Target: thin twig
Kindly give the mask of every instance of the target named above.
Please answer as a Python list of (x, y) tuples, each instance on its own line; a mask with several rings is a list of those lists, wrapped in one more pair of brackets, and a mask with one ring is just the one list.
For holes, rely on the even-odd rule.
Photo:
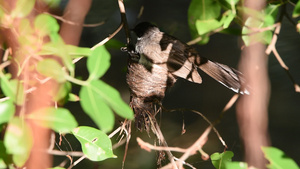
[(98, 23), (92, 24), (81, 24), (68, 20), (64, 19), (64, 17), (55, 15), (47, 12), (42, 12), (45, 14), (47, 14), (57, 19), (58, 20), (63, 21), (61, 22), (67, 23), (71, 25), (74, 25), (86, 27), (95, 27), (103, 25), (105, 22), (106, 21), (102, 21)]
[(86, 156), (84, 155), (77, 160), (71, 165), (67, 168), (70, 169), (73, 167), (86, 158)]
[(137, 137), (137, 139), (136, 139), (141, 148), (145, 150), (150, 152), (151, 150), (162, 151), (170, 151), (179, 152), (183, 153), (186, 152), (187, 149), (185, 149), (178, 147), (169, 147), (159, 146), (155, 146), (149, 143), (143, 141), (141, 138)]
[(106, 38), (97, 44), (92, 47), (91, 50), (94, 50), (96, 47), (101, 46), (103, 45), (111, 39), (122, 29), (123, 25), (124, 24), (120, 24), (118, 28), (115, 30), (117, 31), (115, 31), (110, 35)]

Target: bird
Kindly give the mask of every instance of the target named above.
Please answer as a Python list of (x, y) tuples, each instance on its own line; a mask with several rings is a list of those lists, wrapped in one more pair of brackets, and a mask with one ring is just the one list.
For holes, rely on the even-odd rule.
[(196, 49), (190, 46), (176, 38), (168, 34), (163, 32), (156, 26), (148, 22), (141, 22), (135, 26), (132, 30), (136, 35), (137, 39), (134, 50), (130, 52), (130, 54), (126, 78), (130, 91), (130, 105), (135, 114), (135, 121), (136, 127), (140, 130), (146, 129), (148, 131), (151, 124), (151, 118), (155, 118), (157, 111), (156, 106), (161, 103), (168, 88), (172, 87), (178, 78), (182, 78), (194, 83), (202, 84), (202, 79), (198, 71), (201, 70), (223, 85), (237, 93), (244, 94), (249, 94), (248, 88), (241, 88), (245, 82), (242, 73), (235, 69), (223, 64), (211, 61), (204, 57), (200, 56)]

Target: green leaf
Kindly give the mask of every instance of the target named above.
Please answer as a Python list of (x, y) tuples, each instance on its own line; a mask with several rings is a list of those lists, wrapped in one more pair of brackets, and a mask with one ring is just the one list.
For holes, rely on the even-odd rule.
[(272, 169), (299, 169), (299, 167), (295, 161), (290, 158), (282, 151), (274, 147), (262, 147), (262, 150), (266, 158), (266, 159), (271, 163), (267, 165), (267, 168)]
[(39, 34), (41, 37), (49, 35), (53, 33), (58, 33), (59, 29), (59, 26), (56, 20), (56, 19), (49, 15), (45, 14), (40, 14), (35, 18), (34, 22), (34, 26), (36, 30)]
[(33, 120), (34, 120), (34, 122), (44, 127), (46, 127), (50, 128), (59, 133), (67, 133), (71, 132), (74, 128), (78, 126), (77, 122), (73, 115), (71, 114), (69, 110), (64, 108), (59, 108), (49, 107), (47, 108), (43, 108), (36, 111), (26, 116), (26, 118)]
[(223, 27), (224, 29), (228, 28), (231, 23), (235, 17), (237, 15), (234, 13), (230, 10), (231, 11), (228, 11), (223, 14), (222, 21), (221, 22), (223, 23)]
[(92, 85), (87, 85), (89, 86), (83, 86), (81, 89), (79, 94), (80, 98), (80, 103), (82, 107), (86, 114), (90, 116), (90, 117), (102, 131), (107, 132), (112, 130), (114, 125), (114, 117), (113, 113), (107, 104), (106, 104), (101, 96), (93, 91), (92, 89)]
[(225, 165), (227, 162), (231, 162), (232, 161), (232, 157), (234, 156), (233, 152), (229, 151), (225, 151), (227, 152), (219, 153), (215, 153), (210, 156), (212, 163), (213, 164), (215, 168), (220, 169), (225, 169)]
[(298, 1), (297, 4), (296, 4), (294, 9), (293, 12), (292, 16), (295, 18), (299, 16), (300, 16), (300, 1)]
[(66, 169), (62, 167), (55, 167), (53, 168), (47, 168), (50, 169)]
[(64, 82), (66, 83), (59, 84), (59, 87), (57, 91), (57, 89), (53, 89), (53, 91), (51, 91), (50, 95), (53, 96), (53, 101), (60, 102), (64, 103), (68, 98), (65, 97), (69, 96), (68, 94), (70, 93), (71, 89), (72, 86), (70, 82)]
[(4, 76), (2, 77), (1, 78), (1, 86), (2, 90), (5, 95), (6, 96), (10, 98), (15, 103), (18, 105), (22, 105), (24, 101), (24, 89), (23, 85), (19, 80), (15, 79), (9, 80)]
[(72, 63), (72, 59), (68, 52), (68, 50), (63, 40), (60, 36), (59, 34), (55, 33), (51, 34), (50, 35), (51, 42), (48, 43), (43, 45), (41, 51), (38, 52), (39, 55), (54, 55), (59, 56), (62, 60), (64, 64), (71, 73), (72, 75), (74, 72), (74, 64)]
[(218, 21), (219, 20), (214, 19), (210, 19), (208, 20), (197, 20), (196, 23), (196, 27), (199, 35), (202, 35), (207, 33), (218, 28), (223, 24)]
[(68, 100), (68, 101), (75, 102), (79, 101), (80, 100), (79, 96), (76, 95), (72, 93), (69, 93)]
[(196, 27), (196, 23), (198, 19), (199, 20), (203, 22), (206, 20), (211, 20), (216, 19), (220, 16), (221, 8), (220, 4), (216, 1), (212, 0), (201, 0), (203, 1), (197, 0), (192, 0), (189, 7), (188, 12), (188, 21), (192, 36), (194, 37), (192, 38), (196, 38), (198, 34)]
[(100, 161), (104, 160), (108, 158), (116, 158), (112, 151), (112, 145), (111, 141), (105, 133), (97, 129), (85, 126), (84, 126), (74, 129), (73, 132), (74, 136), (80, 141), (83, 153), (91, 160), (94, 161)]
[(120, 48), (125, 46), (125, 44), (118, 40), (114, 39), (110, 39), (106, 44), (105, 42), (105, 47), (108, 49), (118, 49), (119, 51)]
[(119, 115), (124, 118), (131, 119), (135, 118), (134, 117), (133, 112), (129, 106), (128, 105), (128, 104), (123, 101), (118, 91), (112, 87), (102, 81), (98, 80), (95, 80), (91, 82), (92, 90), (101, 97), (103, 101), (107, 104)]
[(10, 100), (5, 100), (7, 101), (0, 102), (0, 124), (8, 122), (13, 116), (15, 112), (15, 107), (12, 101)]
[(242, 34), (243, 34), (242, 38), (246, 46), (248, 46), (251, 44), (257, 43), (258, 42), (268, 44), (271, 42), (272, 36), (273, 35), (271, 31), (270, 30), (262, 32), (258, 32), (257, 30), (261, 28), (262, 28), (264, 23), (259, 19), (253, 18), (254, 17), (250, 17), (246, 20), (245, 25), (242, 30)]
[(50, 77), (56, 80), (60, 83), (66, 81), (65, 77), (65, 73), (61, 66), (56, 60), (52, 59), (48, 58), (50, 59), (45, 59), (39, 62), (38, 61), (37, 67), (37, 71), (45, 76)]
[(225, 168), (228, 169), (248, 169), (248, 164), (244, 162), (226, 162), (225, 164)]
[(20, 167), (25, 164), (30, 154), (31, 149), (33, 144), (32, 135), (31, 131), (29, 127), (26, 122), (21, 119), (17, 117), (15, 117), (9, 122), (4, 138), (4, 144), (6, 148), (6, 152), (13, 155), (13, 162), (19, 167)]
[(18, 17), (21, 18), (26, 17), (32, 10), (34, 6), (35, 2), (35, 0), (17, 0), (15, 7), (11, 13), (12, 18)]
[(68, 55), (75, 56), (71, 58), (75, 58), (83, 56), (90, 56), (92, 54), (92, 50), (89, 49), (91, 48), (79, 47), (71, 45), (66, 45), (68, 53), (70, 54)]
[(20, 23), (19, 28), (18, 26), (20, 36), (27, 36), (31, 35), (34, 31), (31, 26), (29, 19), (24, 18), (20, 20)]
[(89, 79), (97, 79), (101, 77), (106, 72), (110, 65), (110, 55), (104, 46), (100, 46), (93, 50), (92, 55), (88, 57), (87, 64), (88, 72), (89, 70), (90, 75)]

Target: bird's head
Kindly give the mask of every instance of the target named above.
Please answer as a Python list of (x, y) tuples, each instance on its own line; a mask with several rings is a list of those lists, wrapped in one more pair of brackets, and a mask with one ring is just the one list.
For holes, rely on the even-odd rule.
[(139, 25), (136, 25), (134, 29), (131, 30), (134, 32), (136, 32), (134, 33), (138, 36), (136, 37), (141, 37), (150, 31), (157, 29), (159, 29), (156, 26), (148, 22), (142, 22), (138, 24)]

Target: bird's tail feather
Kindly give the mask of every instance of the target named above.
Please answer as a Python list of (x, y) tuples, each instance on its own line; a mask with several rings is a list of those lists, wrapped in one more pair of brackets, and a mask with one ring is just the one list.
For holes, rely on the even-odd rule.
[(236, 93), (245, 94), (249, 94), (249, 91), (245, 88), (241, 88), (244, 83), (245, 85), (245, 80), (242, 75), (242, 73), (237, 70), (226, 65), (215, 62), (214, 62), (207, 60), (208, 61), (204, 63), (199, 65), (198, 67), (203, 71), (214, 79), (228, 88), (236, 92)]

